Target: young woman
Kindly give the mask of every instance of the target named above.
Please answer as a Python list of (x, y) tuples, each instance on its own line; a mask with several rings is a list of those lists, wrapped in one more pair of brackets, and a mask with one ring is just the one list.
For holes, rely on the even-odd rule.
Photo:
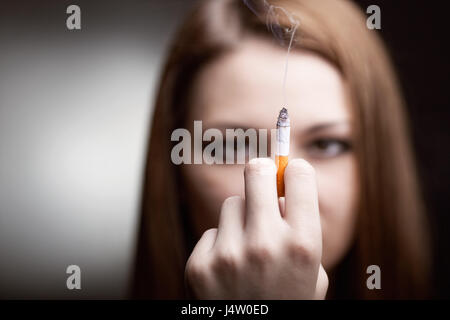
[[(300, 23), (294, 35), (285, 90), (287, 105), (283, 106), (281, 89), (287, 49), (279, 45), (261, 17), (256, 15), (240, 0), (211, 0), (201, 2), (183, 24), (175, 38), (162, 77), (153, 117), (146, 169), (133, 298), (214, 298), (246, 299), (259, 298), (318, 299), (327, 298), (424, 298), (428, 293), (430, 258), (426, 223), (415, 171), (403, 103), (390, 60), (376, 32), (366, 28), (366, 16), (347, 0), (292, 0), (269, 2), (296, 17)], [(203, 129), (272, 128), (281, 107), (287, 107), (291, 121), (290, 160), (285, 172), (286, 197), (277, 199), (274, 162), (268, 158), (254, 158), (245, 165), (173, 164), (170, 157), (172, 148), (171, 133), (178, 128), (193, 129), (193, 120), (202, 120)], [(366, 282), (370, 265), (379, 266), (381, 275), (381, 289), (369, 289)], [(293, 26), (286, 16), (278, 15), (280, 31)]]

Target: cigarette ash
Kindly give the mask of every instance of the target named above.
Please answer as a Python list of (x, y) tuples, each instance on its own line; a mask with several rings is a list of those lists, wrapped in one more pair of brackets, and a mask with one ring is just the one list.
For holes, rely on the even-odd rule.
[(283, 107), (280, 112), (277, 121), (277, 127), (283, 127), (288, 126), (290, 125), (289, 114), (288, 116), (288, 111), (287, 109)]

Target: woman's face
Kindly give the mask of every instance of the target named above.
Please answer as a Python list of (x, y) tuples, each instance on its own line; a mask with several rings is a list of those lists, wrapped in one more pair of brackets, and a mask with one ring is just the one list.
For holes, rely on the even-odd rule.
[[(263, 40), (252, 38), (243, 41), (238, 49), (218, 59), (203, 69), (196, 80), (191, 93), (191, 113), (186, 126), (192, 129), (194, 120), (202, 120), (203, 129), (216, 128), (222, 130), (240, 128), (263, 128), (269, 130), (275, 128), (277, 116), (282, 106), (288, 109), (291, 123), (290, 158), (304, 158), (316, 169), (323, 240), (323, 254), (322, 263), (327, 270), (332, 269), (347, 251), (352, 242), (355, 220), (355, 209), (358, 196), (356, 161), (352, 146), (352, 116), (346, 86), (339, 72), (329, 63), (317, 55), (306, 52), (290, 52), (285, 92), (287, 105), (283, 106), (283, 92), (282, 87), (286, 56), (286, 50)], [(229, 196), (238, 195), (244, 196), (244, 165), (193, 164), (182, 166), (182, 172), (190, 205), (191, 219), (198, 237), (208, 228), (217, 227), (222, 202)]]

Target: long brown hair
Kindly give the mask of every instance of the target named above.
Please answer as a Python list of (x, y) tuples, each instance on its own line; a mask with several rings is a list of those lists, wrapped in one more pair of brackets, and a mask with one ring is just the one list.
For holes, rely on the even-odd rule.
[[(333, 274), (330, 287), (333, 297), (354, 298), (421, 298), (427, 295), (430, 253), (423, 206), (419, 193), (402, 98), (390, 60), (383, 45), (376, 32), (367, 29), (364, 15), (350, 1), (338, 0), (271, 1), (295, 14), (301, 20), (296, 36), (296, 48), (312, 51), (324, 57), (338, 68), (349, 87), (355, 117), (360, 194), (356, 235), (354, 246)], [(242, 37), (248, 35), (263, 36), (270, 40), (272, 36), (265, 24), (246, 7), (241, 0), (211, 0), (200, 2), (186, 19), (176, 35), (163, 71), (154, 111), (146, 166), (133, 293), (134, 298), (185, 298), (184, 281), (184, 265), (195, 240), (190, 229), (178, 168), (170, 161), (171, 133), (175, 128), (183, 127), (188, 107), (187, 101), (189, 90), (198, 72), (210, 61), (238, 46)], [(366, 286), (366, 268), (373, 264), (381, 267), (382, 290), (368, 290)]]

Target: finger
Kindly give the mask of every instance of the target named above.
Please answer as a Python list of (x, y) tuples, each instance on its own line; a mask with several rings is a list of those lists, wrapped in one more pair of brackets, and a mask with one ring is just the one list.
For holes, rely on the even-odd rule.
[(279, 208), (281, 216), (284, 217), (285, 215), (285, 197), (279, 197)]
[(280, 217), (278, 205), (278, 200), (276, 186), (276, 167), (274, 161), (268, 158), (254, 158), (248, 162), (245, 168), (245, 194), (246, 208), (245, 227), (251, 228), (258, 227), (271, 220), (277, 216)]
[(317, 187), (314, 168), (306, 161), (302, 159), (293, 159), (288, 164), (285, 170), (285, 174), (284, 178), (285, 182), (285, 218), (291, 226), (299, 229), (299, 235), (308, 236), (312, 235), (321, 241), (320, 224), (320, 219), (318, 207), (318, 198)]
[[(196, 289), (201, 291), (205, 284), (209, 280), (205, 280), (206, 275), (203, 268), (208, 265), (207, 259), (210, 255), (208, 254), (212, 248), (216, 238), (217, 232), (217, 228), (209, 229), (204, 232), (200, 239), (197, 243), (192, 252), (186, 264), (185, 271), (184, 279), (188, 297), (195, 297)], [(197, 289), (194, 288), (193, 285), (197, 287)]]
[(317, 283), (316, 286), (315, 299), (317, 300), (321, 300), (325, 299), (328, 288), (329, 282), (327, 274), (325, 270), (322, 265), (321, 263), (320, 265), (318, 275)]
[(239, 242), (240, 236), (241, 236), (244, 224), (244, 217), (245, 203), (243, 198), (239, 196), (234, 196), (226, 199), (222, 205), (219, 222), (216, 240), (214, 247), (220, 247), (229, 246), (233, 243)]
[(213, 228), (205, 231), (198, 242), (197, 243), (193, 250), (192, 255), (191, 253), (190, 259), (201, 259), (212, 249), (216, 239), (217, 233), (217, 228)]

